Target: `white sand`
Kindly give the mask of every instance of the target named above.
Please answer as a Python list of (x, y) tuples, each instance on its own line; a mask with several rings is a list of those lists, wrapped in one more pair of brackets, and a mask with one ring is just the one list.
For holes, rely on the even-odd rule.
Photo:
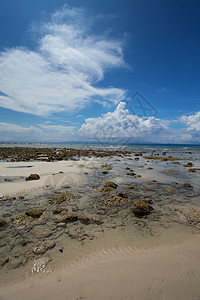
[[(0, 196), (9, 195), (26, 191), (33, 189), (40, 188), (48, 186), (61, 186), (67, 184), (71, 184), (79, 182), (83, 177), (84, 172), (90, 172), (91, 169), (98, 160), (93, 158), (91, 158), (86, 160), (72, 161), (44, 162), (0, 162), (0, 176), (4, 176), (12, 179), (12, 176), (20, 176), (27, 177), (31, 174), (39, 174), (40, 178), (39, 180), (29, 181), (25, 181), (25, 178), (20, 181), (12, 181), (0, 183)], [(64, 173), (58, 173), (62, 171)], [(33, 167), (26, 167), (31, 166)]]
[(92, 300), (105, 300), (110, 299), (123, 300), (200, 300), (200, 235), (196, 235), (194, 238), (180, 243), (176, 245), (171, 245), (163, 246), (152, 249), (142, 250), (122, 249), (119, 251), (111, 251), (107, 253), (92, 256), (77, 264), (61, 270), (55, 274), (41, 280), (41, 278), (30, 279), (14, 285), (0, 288), (0, 300), (23, 300), (27, 299), (32, 300), (54, 300), (52, 299), (67, 300), (85, 299)]

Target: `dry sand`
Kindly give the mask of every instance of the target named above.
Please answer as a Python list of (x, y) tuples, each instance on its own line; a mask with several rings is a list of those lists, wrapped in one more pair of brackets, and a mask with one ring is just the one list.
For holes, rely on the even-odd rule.
[[(25, 191), (29, 191), (33, 189), (41, 188), (47, 186), (61, 186), (61, 185), (77, 183), (82, 179), (84, 172), (90, 172), (93, 166), (98, 159), (91, 158), (86, 160), (72, 161), (43, 162), (0, 162), (0, 176), (12, 179), (13, 176), (23, 176), (24, 179), (19, 180), (0, 183), (0, 196), (16, 194), (17, 193), (21, 193)], [(41, 179), (30, 181), (25, 181), (25, 177), (27, 177), (31, 174), (39, 174)], [(58, 173), (62, 171), (64, 173)]]
[(175, 245), (166, 245), (151, 249), (141, 250), (142, 249), (134, 250), (129, 248), (123, 248), (117, 251), (111, 250), (108, 252), (95, 254), (76, 264), (61, 270), (45, 278), (41, 279), (39, 274), (37, 278), (28, 279), (20, 283), (10, 286), (0, 288), (0, 300), (22, 300), (26, 299), (33, 300), (51, 300), (55, 299), (64, 300), (75, 300), (79, 299), (100, 300), (114, 299), (117, 300), (182, 300), (200, 300), (200, 235), (196, 235), (193, 239), (188, 240)]

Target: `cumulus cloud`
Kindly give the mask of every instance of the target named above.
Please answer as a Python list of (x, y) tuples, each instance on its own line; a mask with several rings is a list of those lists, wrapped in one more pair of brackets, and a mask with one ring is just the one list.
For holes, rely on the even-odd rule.
[(188, 127), (187, 131), (195, 131), (200, 132), (200, 111), (196, 113), (196, 114), (188, 116), (183, 116), (181, 117), (181, 121), (187, 125)]
[(86, 18), (86, 13), (80, 9), (72, 9), (68, 7), (64, 7), (61, 11), (57, 11), (52, 17), (50, 22), (44, 23), (40, 28), (40, 36), (37, 49), (33, 51), (27, 48), (18, 48), (8, 49), (0, 53), (0, 106), (13, 110), (42, 116), (62, 111), (76, 111), (82, 109), (92, 101), (112, 102), (117, 103), (124, 98), (125, 91), (114, 87), (103, 88), (97, 87), (97, 83), (103, 79), (106, 71), (116, 68), (124, 67), (125, 65), (123, 58), (123, 42), (110, 39), (106, 36), (101, 35), (97, 36), (91, 34), (90, 27), (91, 23), (94, 19), (90, 18)]
[(157, 135), (161, 133), (166, 133), (167, 127), (166, 122), (157, 118), (153, 117), (143, 118), (129, 113), (129, 110), (125, 109), (126, 103), (121, 101), (113, 112), (109, 112), (105, 114), (101, 117), (95, 118), (90, 118), (86, 119), (84, 125), (83, 123), (79, 131), (82, 136), (94, 138), (95, 139), (104, 141), (108, 139), (109, 141), (116, 140), (123, 141), (124, 139), (132, 141), (136, 139), (139, 140), (143, 139), (147, 140), (151, 140), (153, 136)]

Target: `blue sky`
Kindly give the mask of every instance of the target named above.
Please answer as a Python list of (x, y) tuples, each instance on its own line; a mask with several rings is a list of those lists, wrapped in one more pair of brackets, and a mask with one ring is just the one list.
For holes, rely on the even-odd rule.
[[(109, 140), (126, 140), (134, 142), (190, 143), (200, 143), (200, 1), (143, 0), (131, 1), (114, 0), (100, 1), (86, 0), (82, 1), (44, 0), (0, 0), (0, 141), (49, 141), (98, 140), (102, 138)], [(148, 109), (144, 111), (137, 107), (142, 105)], [(135, 92), (139, 92), (135, 98)]]

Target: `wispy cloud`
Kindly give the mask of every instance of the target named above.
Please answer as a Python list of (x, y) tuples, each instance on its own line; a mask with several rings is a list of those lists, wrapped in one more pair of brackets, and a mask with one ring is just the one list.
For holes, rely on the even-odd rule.
[(60, 132), (65, 133), (63, 132), (69, 133), (73, 132), (76, 128), (76, 126), (71, 126), (55, 125), (49, 125), (42, 124), (38, 125), (41, 126), (39, 127), (47, 130), (50, 131), (56, 131), (58, 133)]
[(167, 88), (165, 87), (163, 87), (159, 89), (158, 90), (159, 93), (163, 93), (167, 91)]
[(8, 49), (0, 53), (0, 106), (13, 110), (42, 116), (62, 111), (66, 111), (70, 112), (80, 110), (93, 101), (98, 101), (103, 104), (106, 102), (112, 102), (116, 103), (124, 98), (125, 91), (114, 87), (101, 88), (97, 87), (97, 83), (103, 79), (106, 71), (126, 66), (123, 59), (123, 42), (121, 41), (110, 39), (105, 35), (92, 35), (90, 25), (94, 22), (94, 18), (86, 16), (86, 11), (79, 9), (73, 9), (65, 6), (62, 10), (56, 12), (52, 17), (50, 21), (45, 23), (40, 26), (40, 38), (38, 41), (38, 48), (34, 51), (27, 48), (16, 48)]
[(73, 140), (76, 136), (77, 138), (77, 133), (74, 132), (76, 128), (76, 126), (71, 126), (53, 125), (41, 124), (37, 124), (37, 128), (36, 126), (31, 126), (27, 127), (15, 124), (5, 123), (0, 122), (0, 140), (3, 141), (28, 141), (32, 142), (33, 141), (37, 142), (46, 141), (62, 141)]

